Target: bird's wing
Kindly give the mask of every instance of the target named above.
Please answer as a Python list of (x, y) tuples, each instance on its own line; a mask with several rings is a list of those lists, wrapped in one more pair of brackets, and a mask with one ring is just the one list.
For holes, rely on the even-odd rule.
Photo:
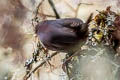
[(78, 40), (76, 36), (68, 35), (56, 35), (58, 36), (54, 36), (51, 41), (51, 43), (63, 45), (75, 44), (76, 43), (80, 40), (79, 39)]
[(65, 19), (61, 19), (63, 20), (62, 23), (63, 21), (62, 25), (66, 27), (75, 28), (82, 25), (83, 23), (83, 21), (79, 19), (75, 18), (67, 18)]

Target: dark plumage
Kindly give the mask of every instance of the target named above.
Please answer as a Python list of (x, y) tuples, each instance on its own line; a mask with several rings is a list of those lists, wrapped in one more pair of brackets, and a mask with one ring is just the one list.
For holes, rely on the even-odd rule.
[(77, 45), (82, 43), (83, 44), (86, 40), (88, 28), (86, 24), (84, 24), (82, 20), (74, 18), (67, 18), (69, 19), (65, 19), (49, 20), (38, 23), (38, 25), (36, 27), (36, 33), (45, 47), (48, 49), (56, 51), (69, 52), (73, 52), (77, 50), (77, 49), (81, 47), (81, 45)]

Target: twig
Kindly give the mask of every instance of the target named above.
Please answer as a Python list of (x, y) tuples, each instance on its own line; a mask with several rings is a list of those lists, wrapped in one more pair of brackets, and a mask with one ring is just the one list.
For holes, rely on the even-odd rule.
[(58, 54), (58, 52), (54, 52), (56, 53), (53, 53), (50, 57), (43, 61), (37, 66), (26, 75), (25, 74), (24, 80), (27, 80), (32, 74), (33, 73), (39, 68), (43, 65), (53, 57)]
[(37, 18), (38, 14), (39, 8), (42, 4), (44, 0), (42, 0), (38, 5), (34, 13), (33, 11), (33, 14), (35, 14), (34, 18), (32, 20), (32, 26), (35, 27), (34, 22), (33, 21), (37, 22), (37, 20), (38, 16)]
[(42, 4), (44, 0), (42, 0), (38, 5), (35, 12), (35, 17), (37, 17), (37, 13), (38, 15), (39, 8)]
[(48, 0), (48, 1), (52, 8), (55, 14), (57, 19), (60, 19), (60, 17), (58, 13), (52, 0)]
[(93, 3), (81, 3), (79, 4), (88, 5), (93, 5)]

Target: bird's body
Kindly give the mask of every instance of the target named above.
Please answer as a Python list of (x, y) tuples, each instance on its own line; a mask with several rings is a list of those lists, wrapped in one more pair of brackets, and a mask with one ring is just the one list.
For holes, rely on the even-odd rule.
[[(38, 25), (36, 27), (36, 33), (40, 39), (43, 45), (48, 49), (56, 51), (69, 52), (75, 52), (73, 51), (77, 50), (76, 45), (79, 49), (78, 44), (84, 43), (87, 36), (86, 37), (87, 27), (85, 28), (86, 27), (82, 25), (84, 24), (82, 20), (74, 18), (68, 18), (70, 19), (65, 19), (49, 20), (38, 23)], [(80, 44), (79, 46), (81, 47)]]

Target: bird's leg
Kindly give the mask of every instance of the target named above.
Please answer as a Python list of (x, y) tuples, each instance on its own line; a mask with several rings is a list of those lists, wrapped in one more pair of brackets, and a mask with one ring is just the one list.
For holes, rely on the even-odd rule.
[(75, 53), (70, 53), (66, 54), (65, 60), (66, 59), (62, 65), (62, 69), (65, 70), (63, 71), (67, 73), (69, 80), (70, 80), (71, 67), (70, 66), (71, 62), (70, 64), (72, 57), (76, 56), (73, 54)]
[(51, 71), (56, 68), (55, 67), (53, 64), (52, 65), (50, 61), (47, 61), (47, 62), (50, 67), (50, 71)]
[(69, 63), (70, 60), (67, 60), (69, 57), (68, 53), (67, 55), (66, 53), (66, 58), (64, 58), (68, 61), (65, 61), (65, 63), (63, 63), (62, 67), (65, 73), (66, 71), (68, 78), (70, 78), (70, 74)]

